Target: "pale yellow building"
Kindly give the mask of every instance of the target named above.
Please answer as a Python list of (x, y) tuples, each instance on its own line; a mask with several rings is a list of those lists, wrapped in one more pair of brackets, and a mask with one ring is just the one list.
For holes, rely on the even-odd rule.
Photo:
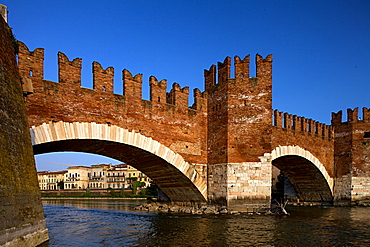
[(109, 170), (107, 172), (107, 182), (108, 188), (116, 189), (119, 188), (130, 188), (133, 181), (138, 181), (146, 183), (144, 184), (146, 185), (142, 187), (148, 187), (150, 184), (151, 180), (146, 175), (135, 168), (129, 165), (125, 164), (121, 164), (119, 165), (111, 166)]
[(108, 188), (116, 189), (119, 188), (119, 189), (126, 188), (128, 187), (127, 174), (128, 169), (128, 165), (124, 164), (120, 164), (120, 165), (111, 166), (108, 170), (106, 180), (107, 178), (107, 184)]
[(65, 175), (64, 188), (67, 189), (87, 189), (89, 184), (89, 178), (88, 176), (90, 171), (90, 167), (82, 166), (70, 166), (72, 167), (68, 167), (67, 171), (68, 171)]
[(145, 187), (146, 187), (150, 186), (151, 181), (152, 180), (143, 173), (139, 171), (138, 170), (139, 174), (137, 180), (137, 181), (144, 182), (145, 184), (144, 188)]
[(125, 164), (114, 165), (110, 164), (98, 164), (90, 167), (82, 166), (74, 166), (68, 167), (67, 171), (47, 172), (38, 172), (39, 184), (41, 190), (54, 190), (63, 189), (58, 186), (62, 180), (64, 183), (64, 189), (68, 190), (75, 189), (106, 189), (110, 188), (115, 189), (130, 189), (133, 181), (145, 182), (145, 187), (149, 186), (151, 181), (146, 175), (133, 167), (129, 165)]
[(134, 181), (145, 182), (146, 185), (143, 187), (145, 187), (149, 186), (151, 181), (149, 177), (146, 176), (146, 175), (135, 168), (131, 166), (128, 165), (127, 176), (130, 184)]
[(93, 189), (103, 189), (108, 187), (107, 185), (107, 181), (106, 177), (107, 175), (107, 171), (111, 166), (112, 165), (103, 164), (99, 164), (97, 165), (93, 165), (90, 167), (90, 171), (88, 176), (89, 178), (89, 183), (88, 188)]
[(67, 172), (68, 171), (56, 171), (52, 172), (46, 171), (40, 171), (42, 172), (37, 172), (38, 179), (40, 190), (56, 190), (63, 189), (64, 177)]

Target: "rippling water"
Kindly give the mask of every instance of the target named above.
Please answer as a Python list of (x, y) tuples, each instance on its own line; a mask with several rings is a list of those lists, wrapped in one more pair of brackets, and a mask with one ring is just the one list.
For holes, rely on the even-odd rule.
[(220, 215), (199, 216), (174, 214), (161, 214), (131, 211), (130, 206), (141, 203), (140, 201), (103, 201), (49, 200), (44, 202), (45, 215), (51, 241), (44, 246), (259, 246), (370, 246), (370, 208), (293, 207), (287, 208), (291, 216), (278, 216)]

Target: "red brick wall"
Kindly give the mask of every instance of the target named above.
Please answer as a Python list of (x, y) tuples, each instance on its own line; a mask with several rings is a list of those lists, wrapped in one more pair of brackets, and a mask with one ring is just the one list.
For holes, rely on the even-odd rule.
[(295, 145), (303, 148), (312, 153), (325, 167), (330, 176), (334, 176), (334, 148), (333, 127), (305, 118), (280, 112), (276, 110), (274, 112), (274, 125), (272, 131), (272, 149), (281, 146)]
[[(113, 94), (113, 80), (114, 72), (113, 68), (103, 69), (99, 63), (93, 62), (93, 79), (94, 89), (81, 88), (81, 70), (82, 60), (78, 58), (71, 61), (62, 53), (58, 53), (59, 83), (43, 80), (43, 49), (37, 49), (31, 53), (23, 43), (20, 43), (19, 64), (19, 69), (23, 77), (28, 77), (32, 79), (34, 93), (27, 96), (26, 101), (27, 114), (30, 126), (39, 125), (45, 122), (55, 121), (74, 122), (86, 122), (107, 123), (138, 132), (152, 138), (169, 147), (183, 156), (189, 162), (207, 164), (206, 147), (207, 120), (206, 115), (207, 103), (203, 94), (199, 90), (195, 90), (195, 105), (190, 109), (187, 104), (188, 87), (181, 89), (178, 84), (174, 84), (172, 93), (174, 104), (167, 103), (165, 95), (165, 85), (159, 86), (155, 78), (151, 78), (151, 101), (142, 100), (142, 74), (132, 76), (128, 70), (123, 70), (124, 95)], [(197, 148), (197, 153), (186, 151), (190, 149)], [(33, 71), (31, 77), (29, 71)], [(160, 96), (161, 100), (157, 101)]]
[[(297, 145), (309, 151), (323, 163), (331, 176), (347, 174), (350, 170), (349, 162), (361, 170), (367, 170), (360, 164), (365, 164), (363, 152), (369, 152), (363, 146), (363, 138), (354, 129), (362, 133), (368, 130), (368, 120), (357, 121), (357, 117), (351, 120), (351, 124), (339, 122), (334, 117), (333, 123), (340, 138), (333, 138), (333, 128), (312, 120), (276, 111), (272, 113), (272, 56), (263, 57), (256, 55), (256, 77), (249, 77), (250, 56), (234, 58), (235, 76), (231, 79), (232, 58), (228, 58), (204, 71), (205, 79), (205, 93), (194, 88), (194, 104), (189, 108), (188, 103), (189, 88), (174, 83), (169, 93), (166, 92), (167, 82), (163, 80), (159, 81), (154, 77), (150, 77), (150, 101), (142, 100), (142, 74), (133, 75), (127, 70), (122, 71), (124, 90), (124, 95), (113, 94), (114, 68), (105, 69), (97, 62), (93, 62), (93, 89), (81, 88), (81, 69), (82, 61), (79, 57), (71, 61), (62, 53), (58, 53), (59, 83), (43, 80), (44, 49), (38, 48), (31, 53), (24, 44), (20, 42), (20, 51), (18, 59), (20, 73), (23, 77), (32, 79), (34, 93), (26, 97), (27, 114), (31, 125), (37, 125), (51, 121), (109, 123), (138, 132), (159, 141), (181, 155), (189, 162), (200, 164), (215, 164), (259, 161), (258, 157), (270, 152), (277, 146)], [(334, 165), (334, 143), (336, 148), (335, 155), (336, 169)], [(364, 118), (370, 115), (368, 109), (364, 114)], [(352, 145), (357, 145), (352, 152)], [(274, 114), (274, 124), (272, 119)]]
[(246, 56), (242, 61), (237, 55), (234, 59), (235, 73), (235, 78), (230, 78), (231, 58), (227, 57), (223, 63), (218, 62), (218, 83), (216, 83), (216, 67), (212, 66), (210, 69), (205, 71), (206, 92), (208, 93), (208, 128), (209, 164), (232, 163), (238, 163), (248, 161), (259, 161), (259, 156), (271, 151), (271, 131), (272, 91), (272, 57), (271, 55), (264, 59), (257, 54), (256, 59), (257, 78), (249, 78), (249, 62), (250, 57)]
[[(227, 125), (228, 121), (227, 96), (227, 88), (225, 83), (216, 84), (216, 66), (212, 65), (209, 70), (204, 70), (205, 79), (208, 104), (208, 148), (208, 164), (214, 164), (227, 163), (228, 159), (227, 152), (227, 142), (228, 132)], [(229, 62), (225, 58), (225, 63)]]
[(368, 177), (370, 174), (370, 138), (365, 136), (365, 132), (370, 132), (370, 108), (364, 108), (361, 120), (359, 117), (358, 107), (354, 109), (347, 109), (347, 121), (343, 122), (342, 119), (342, 111), (332, 114), (332, 124), (335, 129), (335, 161), (337, 168), (337, 177), (341, 177), (350, 173), (353, 176), (364, 176)]
[(249, 55), (242, 60), (238, 57), (234, 58), (235, 70), (235, 80), (228, 82), (228, 92), (229, 90), (228, 105), (229, 118), (228, 127), (228, 143), (229, 163), (236, 163), (245, 162), (245, 160), (259, 162), (259, 157), (266, 153), (271, 152), (272, 104), (272, 55), (267, 56), (264, 60), (258, 53), (255, 58), (256, 68), (256, 73), (257, 77), (246, 77), (249, 73), (249, 68), (246, 69), (249, 64)]

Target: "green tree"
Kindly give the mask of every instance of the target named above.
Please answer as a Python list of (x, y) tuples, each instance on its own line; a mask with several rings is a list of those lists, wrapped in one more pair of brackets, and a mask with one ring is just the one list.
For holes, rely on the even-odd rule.
[(145, 189), (145, 195), (149, 197), (158, 197), (158, 187), (155, 183), (151, 183), (150, 186)]
[(133, 181), (132, 184), (132, 192), (135, 196), (137, 193), (137, 188), (141, 188), (141, 187), (145, 186), (145, 182), (135, 181)]

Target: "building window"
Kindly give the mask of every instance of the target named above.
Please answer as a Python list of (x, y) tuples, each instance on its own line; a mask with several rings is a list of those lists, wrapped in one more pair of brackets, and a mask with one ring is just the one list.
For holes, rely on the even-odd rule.
[(364, 132), (364, 138), (370, 138), (370, 132)]

